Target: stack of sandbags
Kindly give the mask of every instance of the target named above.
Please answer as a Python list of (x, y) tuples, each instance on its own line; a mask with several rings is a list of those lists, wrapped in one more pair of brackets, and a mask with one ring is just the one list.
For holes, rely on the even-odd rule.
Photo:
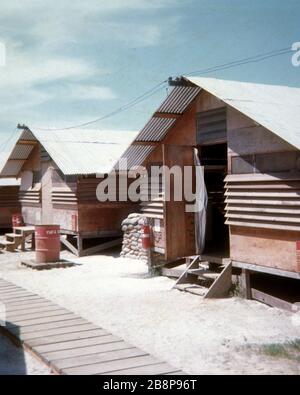
[(138, 213), (132, 213), (122, 222), (123, 240), (122, 251), (120, 255), (123, 257), (125, 257), (143, 260), (147, 260), (147, 253), (142, 247), (142, 225), (144, 222), (145, 217)]

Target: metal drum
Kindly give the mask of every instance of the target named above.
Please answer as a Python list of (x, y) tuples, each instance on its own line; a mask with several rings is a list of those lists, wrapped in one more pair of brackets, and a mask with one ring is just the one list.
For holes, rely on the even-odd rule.
[(23, 226), (23, 218), (21, 213), (14, 213), (16, 214), (12, 214), (12, 226), (13, 228)]
[(35, 227), (35, 233), (36, 255), (36, 263), (41, 263), (58, 262), (60, 259), (60, 225), (39, 225)]

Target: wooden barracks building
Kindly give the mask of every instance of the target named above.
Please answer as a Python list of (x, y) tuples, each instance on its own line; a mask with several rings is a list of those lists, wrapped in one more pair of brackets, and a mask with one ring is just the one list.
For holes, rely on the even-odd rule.
[[(223, 258), (229, 258), (234, 268), (243, 269), (244, 280), (249, 282), (249, 273), (263, 273), (300, 280), (300, 89), (283, 86), (275, 86), (205, 78), (181, 78), (169, 81), (173, 89), (124, 154), (132, 165), (142, 165), (193, 166), (195, 162), (194, 153), (197, 147), (201, 165), (204, 169), (204, 175), (208, 196), (206, 242), (203, 259), (221, 263)], [(141, 210), (152, 222), (153, 252), (166, 264), (196, 253), (194, 214), (185, 212), (185, 202), (164, 201), (163, 183), (156, 179), (159, 195), (151, 201), (141, 203)]]
[[(96, 189), (103, 176), (111, 171), (116, 161), (136, 136), (136, 132), (126, 131), (106, 131), (86, 129), (56, 130), (40, 130), (23, 127), (19, 133), (19, 137), (0, 173), (0, 177), (19, 177), (21, 181), (19, 197), (15, 196), (14, 200), (22, 213), (24, 225), (55, 224), (60, 225), (62, 240), (69, 249), (78, 255), (82, 255), (96, 252), (101, 246), (103, 241), (120, 236), (122, 219), (136, 209), (136, 205), (129, 202), (110, 202), (100, 203), (96, 196)], [(85, 244), (91, 245), (91, 239), (99, 240), (98, 246), (93, 243), (93, 247), (86, 249)]]

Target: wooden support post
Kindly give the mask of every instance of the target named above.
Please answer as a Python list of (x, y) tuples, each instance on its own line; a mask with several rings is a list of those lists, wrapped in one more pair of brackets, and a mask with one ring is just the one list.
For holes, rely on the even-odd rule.
[(78, 256), (80, 257), (82, 256), (83, 246), (83, 240), (81, 235), (79, 234), (78, 233), (77, 240), (77, 244)]
[(31, 250), (34, 251), (35, 249), (35, 234), (34, 231), (31, 237)]
[(252, 299), (251, 287), (250, 280), (250, 271), (246, 269), (242, 269), (242, 284), (245, 294), (245, 298), (248, 299)]

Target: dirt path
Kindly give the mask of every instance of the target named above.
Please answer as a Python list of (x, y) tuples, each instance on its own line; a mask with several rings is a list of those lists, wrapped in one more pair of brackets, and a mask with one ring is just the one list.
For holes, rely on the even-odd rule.
[[(171, 289), (173, 281), (164, 277), (148, 278), (145, 264), (133, 260), (117, 258), (112, 255), (87, 257), (73, 260), (79, 265), (72, 268), (38, 272), (20, 267), (15, 254), (1, 254), (0, 259), (0, 274), (4, 278), (52, 300), (112, 332), (117, 333), (129, 342), (191, 374), (300, 374), (299, 362), (283, 358), (271, 357), (257, 351), (257, 345), (287, 342), (300, 338), (300, 319), (287, 312), (271, 308), (256, 302), (235, 298), (220, 300), (202, 300), (195, 296)], [(25, 253), (27, 259), (31, 253)]]

